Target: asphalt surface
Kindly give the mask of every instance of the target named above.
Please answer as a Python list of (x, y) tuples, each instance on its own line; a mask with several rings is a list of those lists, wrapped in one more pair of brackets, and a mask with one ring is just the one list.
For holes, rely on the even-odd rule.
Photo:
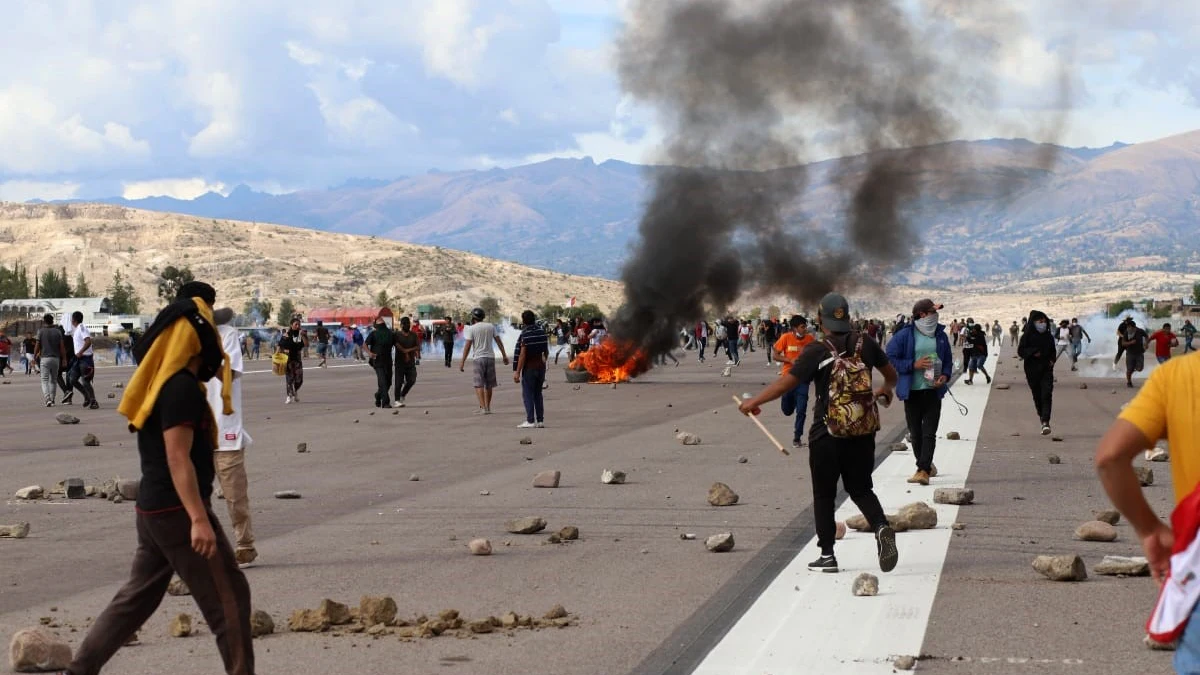
[[(724, 361), (663, 368), (623, 385), (570, 385), (554, 370), (546, 393), (547, 429), (517, 430), (523, 416), (518, 386), (502, 377), (492, 415), (477, 417), (468, 375), (427, 359), (407, 407), (395, 414), (370, 407), (375, 378), (365, 366), (307, 371), (300, 405), (283, 406), (283, 380), (265, 372), (246, 376), (246, 425), (256, 441), (248, 456), (252, 508), (262, 564), (248, 572), (256, 608), (268, 610), (282, 627), (291, 611), (331, 598), (354, 605), (362, 594), (392, 595), (406, 617), (453, 607), (471, 618), (515, 612), (539, 615), (559, 603), (580, 620), (571, 628), (404, 642), (394, 637), (284, 633), (256, 641), (259, 672), (565, 674), (683, 672), (678, 664), (698, 660), (769, 580), (769, 570), (810, 537), (810, 488), (805, 450), (784, 458), (732, 407), (731, 394), (756, 390), (775, 376), (754, 353), (728, 378), (719, 377)], [(966, 527), (952, 542), (919, 669), (950, 672), (1169, 672), (1169, 654), (1147, 652), (1139, 638), (1156, 589), (1148, 579), (1093, 578), (1081, 584), (1054, 584), (1035, 574), (1029, 562), (1040, 553), (1079, 552), (1092, 566), (1105, 554), (1137, 554), (1137, 544), (1127, 525), (1112, 545), (1074, 542), (1073, 529), (1106, 503), (1089, 463), (1096, 439), (1128, 396), (1123, 386), (1091, 380), (1085, 393), (1064, 372), (1056, 400), (1056, 443), (1039, 436), (1017, 361), (1006, 361), (999, 378), (1013, 389), (993, 393), (970, 481), (978, 503), (960, 512)], [(77, 645), (90, 622), (125, 579), (134, 546), (133, 508), (96, 499), (23, 503), (10, 499), (0, 505), (0, 523), (29, 521), (33, 531), (25, 540), (0, 540), (0, 633), (6, 635), (52, 616), (62, 636)], [(107, 393), (132, 370), (102, 368), (96, 377), (102, 410), (66, 409), (82, 419), (78, 426), (60, 426), (39, 402), (38, 384), (19, 375), (0, 388), (0, 493), (78, 476), (90, 483), (138, 475), (136, 447)], [(180, 675), (221, 672), (220, 660), (207, 631), (186, 640), (168, 637), (168, 620), (180, 611), (199, 615), (189, 598), (168, 597), (141, 633), (141, 645), (120, 650), (107, 672), (160, 673), (166, 661)], [(507, 535), (503, 522), (526, 514), (546, 517), (550, 526), (540, 535)], [(717, 509), (706, 504), (706, 490), (715, 481), (727, 482), (742, 498), (737, 506)], [(1167, 464), (1154, 464), (1157, 483), (1149, 491), (1164, 514), (1171, 508)], [(705, 535), (733, 531), (738, 547), (724, 555), (704, 551)], [(545, 544), (546, 534), (566, 525), (580, 527), (582, 540), (565, 545)], [(762, 418), (781, 440), (790, 438), (791, 422), (771, 406)], [(996, 665), (987, 658), (1083, 659), (1079, 664)], [(531, 477), (545, 468), (564, 472), (559, 489), (534, 489)], [(497, 553), (490, 557), (469, 556), (464, 544), (473, 537), (489, 537)], [(899, 405), (885, 411), (880, 443), (901, 432)], [(606, 467), (628, 472), (628, 485), (601, 485), (599, 475)], [(683, 447), (674, 438), (676, 428), (699, 434), (703, 444)], [(273, 492), (298, 489), (303, 500), (274, 500)], [(82, 447), (82, 435), (98, 435), (100, 447)], [(1044, 456), (1059, 453), (1064, 464), (1051, 467)]]

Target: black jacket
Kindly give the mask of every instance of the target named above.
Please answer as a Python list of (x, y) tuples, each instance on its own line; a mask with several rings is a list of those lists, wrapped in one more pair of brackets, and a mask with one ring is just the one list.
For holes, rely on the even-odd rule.
[[(1023, 360), (1026, 371), (1053, 368), (1056, 357), (1056, 347), (1049, 319), (1043, 312), (1034, 309), (1030, 314), (1024, 331), (1018, 345), (1018, 354)], [(1034, 324), (1039, 321), (1046, 322), (1047, 328), (1045, 332), (1038, 332)]]

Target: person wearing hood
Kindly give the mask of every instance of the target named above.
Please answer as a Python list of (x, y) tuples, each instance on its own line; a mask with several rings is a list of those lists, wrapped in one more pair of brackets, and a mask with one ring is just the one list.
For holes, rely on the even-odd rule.
[(255, 663), (250, 624), (251, 599), (249, 586), (235, 559), (234, 551), (210, 505), (215, 475), (214, 452), (218, 445), (217, 426), (205, 395), (204, 383), (220, 376), (223, 381), (222, 414), (231, 414), (231, 375), (211, 311), (216, 292), (208, 284), (192, 281), (182, 287), (176, 300), (163, 309), (134, 349), (139, 365), (129, 382), (118, 409), (136, 434), (142, 474), (136, 504), (137, 543), (130, 578), (96, 620), (63, 675), (95, 675), (151, 619), (160, 605), (173, 575), (177, 574), (187, 586), (217, 644), (226, 674), (254, 675)]
[(936, 476), (936, 468), (933, 462), (937, 432), (940, 421), (942, 401), (948, 390), (948, 384), (953, 372), (953, 354), (951, 340), (944, 325), (940, 325), (938, 311), (943, 307), (929, 299), (922, 299), (913, 306), (913, 320), (899, 329), (888, 343), (886, 351), (889, 360), (899, 376), (896, 389), (897, 397), (904, 402), (906, 423), (912, 442), (917, 471), (907, 482), (928, 486), (931, 477)]
[(1032, 310), (1018, 346), (1018, 354), (1023, 361), (1026, 378), (1032, 394), (1041, 425), (1041, 435), (1051, 434), (1051, 419), (1056, 351), (1055, 339), (1050, 330), (1050, 320), (1046, 314), (1038, 310)]

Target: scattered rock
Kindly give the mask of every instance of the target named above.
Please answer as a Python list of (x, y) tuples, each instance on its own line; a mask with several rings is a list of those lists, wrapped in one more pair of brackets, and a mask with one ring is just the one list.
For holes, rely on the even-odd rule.
[(167, 594), (174, 596), (187, 596), (191, 594), (188, 585), (181, 579), (175, 576), (169, 584), (167, 590)]
[(1150, 451), (1147, 460), (1153, 462), (1168, 462), (1170, 457), (1168, 451), (1157, 447)]
[(893, 667), (897, 670), (911, 670), (915, 669), (917, 659), (913, 656), (909, 655), (903, 655), (897, 657), (893, 662)]
[(191, 616), (185, 613), (181, 613), (172, 619), (170, 623), (170, 635), (177, 638), (188, 637), (192, 635), (193, 629)]
[(534, 534), (543, 531), (547, 524), (544, 518), (538, 517), (525, 517), (509, 521), (506, 525), (506, 531), (516, 534)]
[(480, 491), (480, 496), (490, 496), (490, 491), (486, 490)]
[(94, 497), (100, 494), (100, 489), (93, 485), (86, 485), (85, 488), (85, 495), (88, 497)]
[(951, 525), (953, 531), (954, 530), (959, 531), (965, 529), (965, 525), (960, 522), (956, 522)]
[(140, 487), (140, 480), (124, 479), (117, 480), (115, 485), (117, 493), (125, 500), (133, 501), (138, 498)]
[(361, 596), (358, 618), (364, 625), (371, 626), (382, 624), (386, 625), (393, 622), (398, 610), (396, 602), (390, 596)]
[(501, 626), (504, 628), (511, 629), (517, 627), (521, 618), (513, 612), (508, 612), (500, 617)]
[(578, 540), (579, 536), (579, 529), (574, 526), (565, 526), (557, 533), (559, 538), (564, 541), (571, 541)]
[(843, 521), (837, 521), (835, 525), (835, 539), (839, 540), (843, 539), (847, 531), (847, 524)]
[(411, 474), (409, 478), (409, 481), (415, 482), (420, 481), (420, 478), (418, 474)]
[(994, 388), (1000, 390), (1008, 390), (1010, 389), (1010, 385), (1006, 383), (998, 383), (1000, 384), (996, 384)]
[(41, 628), (19, 630), (13, 637), (9, 649), (11, 668), (17, 672), (40, 672), (60, 670), (67, 668), (72, 660), (72, 651), (70, 646), (52, 633)]
[(126, 500), (120, 494), (116, 494), (111, 500), (113, 504), (121, 504)]
[(748, 458), (744, 456), (739, 456), (737, 459), (737, 463), (741, 464), (745, 464), (748, 463)]
[(489, 540), (484, 538), (472, 539), (468, 544), (468, 547), (472, 555), (483, 556), (491, 555), (492, 551), (492, 546)]
[(546, 470), (535, 475), (533, 482), (534, 488), (558, 488), (561, 477), (561, 472), (556, 470)]
[(1083, 541), (1106, 542), (1116, 541), (1117, 533), (1114, 526), (1106, 522), (1096, 520), (1083, 523), (1075, 530), (1075, 537)]
[(110, 386), (114, 389), (123, 389), (124, 387), (124, 383), (120, 382), (115, 382)]
[(304, 609), (294, 611), (288, 621), (288, 627), (291, 632), (322, 632), (328, 630), (331, 624), (325, 616), (318, 610)]
[(936, 488), (934, 494), (934, 502), (939, 504), (960, 505), (968, 505), (973, 503), (974, 494), (973, 490), (960, 488)]
[(22, 522), (11, 525), (0, 525), (0, 538), (5, 538), (22, 539), (27, 537), (30, 531), (30, 524), (26, 522)]
[(1147, 467), (1138, 466), (1133, 468), (1141, 486), (1143, 487), (1153, 485), (1154, 481), (1154, 477), (1153, 470)]
[(22, 488), (16, 491), (15, 496), (16, 499), (27, 500), (34, 500), (41, 499), (44, 495), (44, 490), (39, 484)]
[(708, 537), (705, 542), (705, 547), (712, 552), (727, 552), (732, 550), (736, 544), (732, 533), (721, 533)]
[(532, 442), (532, 438), (527, 436), (520, 439), (519, 442), (522, 445), (531, 445), (533, 441)]
[(1150, 576), (1150, 570), (1147, 558), (1143, 557), (1104, 556), (1103, 560), (1095, 566), (1094, 570), (1097, 574), (1106, 575), (1135, 576)]
[(862, 532), (870, 531), (871, 527), (864, 515), (858, 514), (850, 517), (844, 522), (846, 526), (851, 529)]
[(300, 499), (302, 498), (301, 494), (297, 491), (293, 490), (286, 490), (282, 491), (274, 492), (274, 497), (277, 499)]
[(275, 625), (271, 615), (262, 610), (254, 610), (250, 616), (251, 635), (256, 638), (275, 633)]
[(692, 533), (680, 533), (680, 540), (696, 540), (696, 535)]
[[(898, 530), (931, 529), (937, 526), (937, 511), (924, 502), (916, 502), (900, 508), (894, 519), (893, 527)], [(893, 520), (890, 516), (889, 521)]]
[(1095, 520), (1107, 523), (1110, 525), (1117, 525), (1120, 521), (1121, 516), (1119, 512), (1115, 510), (1103, 510), (1101, 511), (1094, 511), (1093, 514)]
[(625, 472), (605, 469), (603, 471), (601, 480), (602, 484), (624, 484), (626, 480), (626, 476)]
[(961, 440), (961, 437), (959, 433), (954, 431), (951, 431), (946, 434), (946, 440)]
[(687, 432), (679, 432), (676, 436), (676, 440), (685, 445), (697, 445), (701, 444), (701, 438), (694, 434)]
[(556, 605), (542, 617), (547, 620), (554, 620), (568, 617), (568, 613), (562, 605)]
[(466, 625), (469, 631), (476, 634), (484, 634), (493, 632), (494, 627), (489, 620), (477, 620), (467, 623)]
[(348, 606), (329, 599), (323, 599), (317, 609), (320, 615), (328, 621), (330, 625), (343, 625), (351, 622), (353, 617)]
[(909, 450), (909, 446), (905, 443), (901, 442), (893, 443), (889, 446), (889, 452), (906, 452)]
[(1078, 387), (1078, 388), (1082, 390), (1086, 390), (1089, 388), (1088, 387), (1087, 383), (1080, 383)]
[(82, 499), (87, 497), (86, 487), (83, 480), (78, 478), (68, 478), (64, 483), (65, 493), (68, 499)]
[(729, 486), (720, 482), (716, 482), (709, 488), (707, 499), (711, 506), (730, 506), (738, 503), (739, 497)]
[(879, 588), (879, 581), (877, 577), (868, 573), (862, 573), (853, 581), (852, 592), (854, 596), (877, 596)]
[(110, 393), (107, 393), (107, 398), (110, 399), (114, 399), (116, 398), (116, 394), (112, 392), (108, 392)]
[(1048, 457), (1048, 462), (1053, 465), (1057, 465), (1061, 464), (1061, 458), (1057, 455), (1051, 453)]
[(1051, 438), (1052, 442), (1063, 442), (1063, 437), (1059, 436), (1052, 436)]
[(78, 424), (80, 420), (76, 417), (67, 413), (59, 413), (54, 417), (59, 424), (70, 425)]
[(306, 442), (302, 442), (297, 444), (296, 449), (297, 453), (303, 454), (308, 452), (308, 447)]
[(1087, 579), (1086, 565), (1078, 555), (1043, 555), (1035, 558), (1032, 564), (1033, 568), (1046, 577), (1054, 581), (1082, 581)]

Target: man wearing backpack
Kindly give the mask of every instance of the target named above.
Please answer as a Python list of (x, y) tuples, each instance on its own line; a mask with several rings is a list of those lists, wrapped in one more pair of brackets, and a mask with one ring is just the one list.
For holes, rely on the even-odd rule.
[(922, 299), (913, 306), (913, 319), (895, 334), (887, 347), (887, 356), (900, 377), (897, 386), (897, 396), (904, 404), (906, 421), (916, 463), (916, 471), (908, 482), (927, 486), (936, 472), (933, 462), (937, 430), (940, 423), (942, 401), (948, 390), (947, 384), (953, 374), (953, 355), (951, 341), (943, 325), (938, 322), (938, 311), (943, 307), (929, 299)]
[[(789, 370), (756, 396), (742, 402), (739, 409), (746, 415), (760, 415), (762, 405), (802, 386), (813, 383), (816, 398), (809, 437), (810, 454), (809, 463), (813, 487), (813, 507), (820, 557), (807, 565), (812, 571), (835, 572), (839, 570), (834, 553), (835, 532), (835, 501), (839, 479), (875, 532), (880, 569), (885, 572), (893, 571), (898, 561), (894, 530), (890, 527), (878, 498), (873, 491), (871, 475), (874, 467), (875, 435), (880, 426), (875, 399), (891, 400), (898, 378), (896, 371), (876, 341), (864, 334), (851, 331), (849, 306), (844, 297), (831, 292), (821, 300), (817, 323), (826, 340), (809, 344)], [(871, 369), (877, 370), (884, 376), (884, 386), (871, 391)]]

